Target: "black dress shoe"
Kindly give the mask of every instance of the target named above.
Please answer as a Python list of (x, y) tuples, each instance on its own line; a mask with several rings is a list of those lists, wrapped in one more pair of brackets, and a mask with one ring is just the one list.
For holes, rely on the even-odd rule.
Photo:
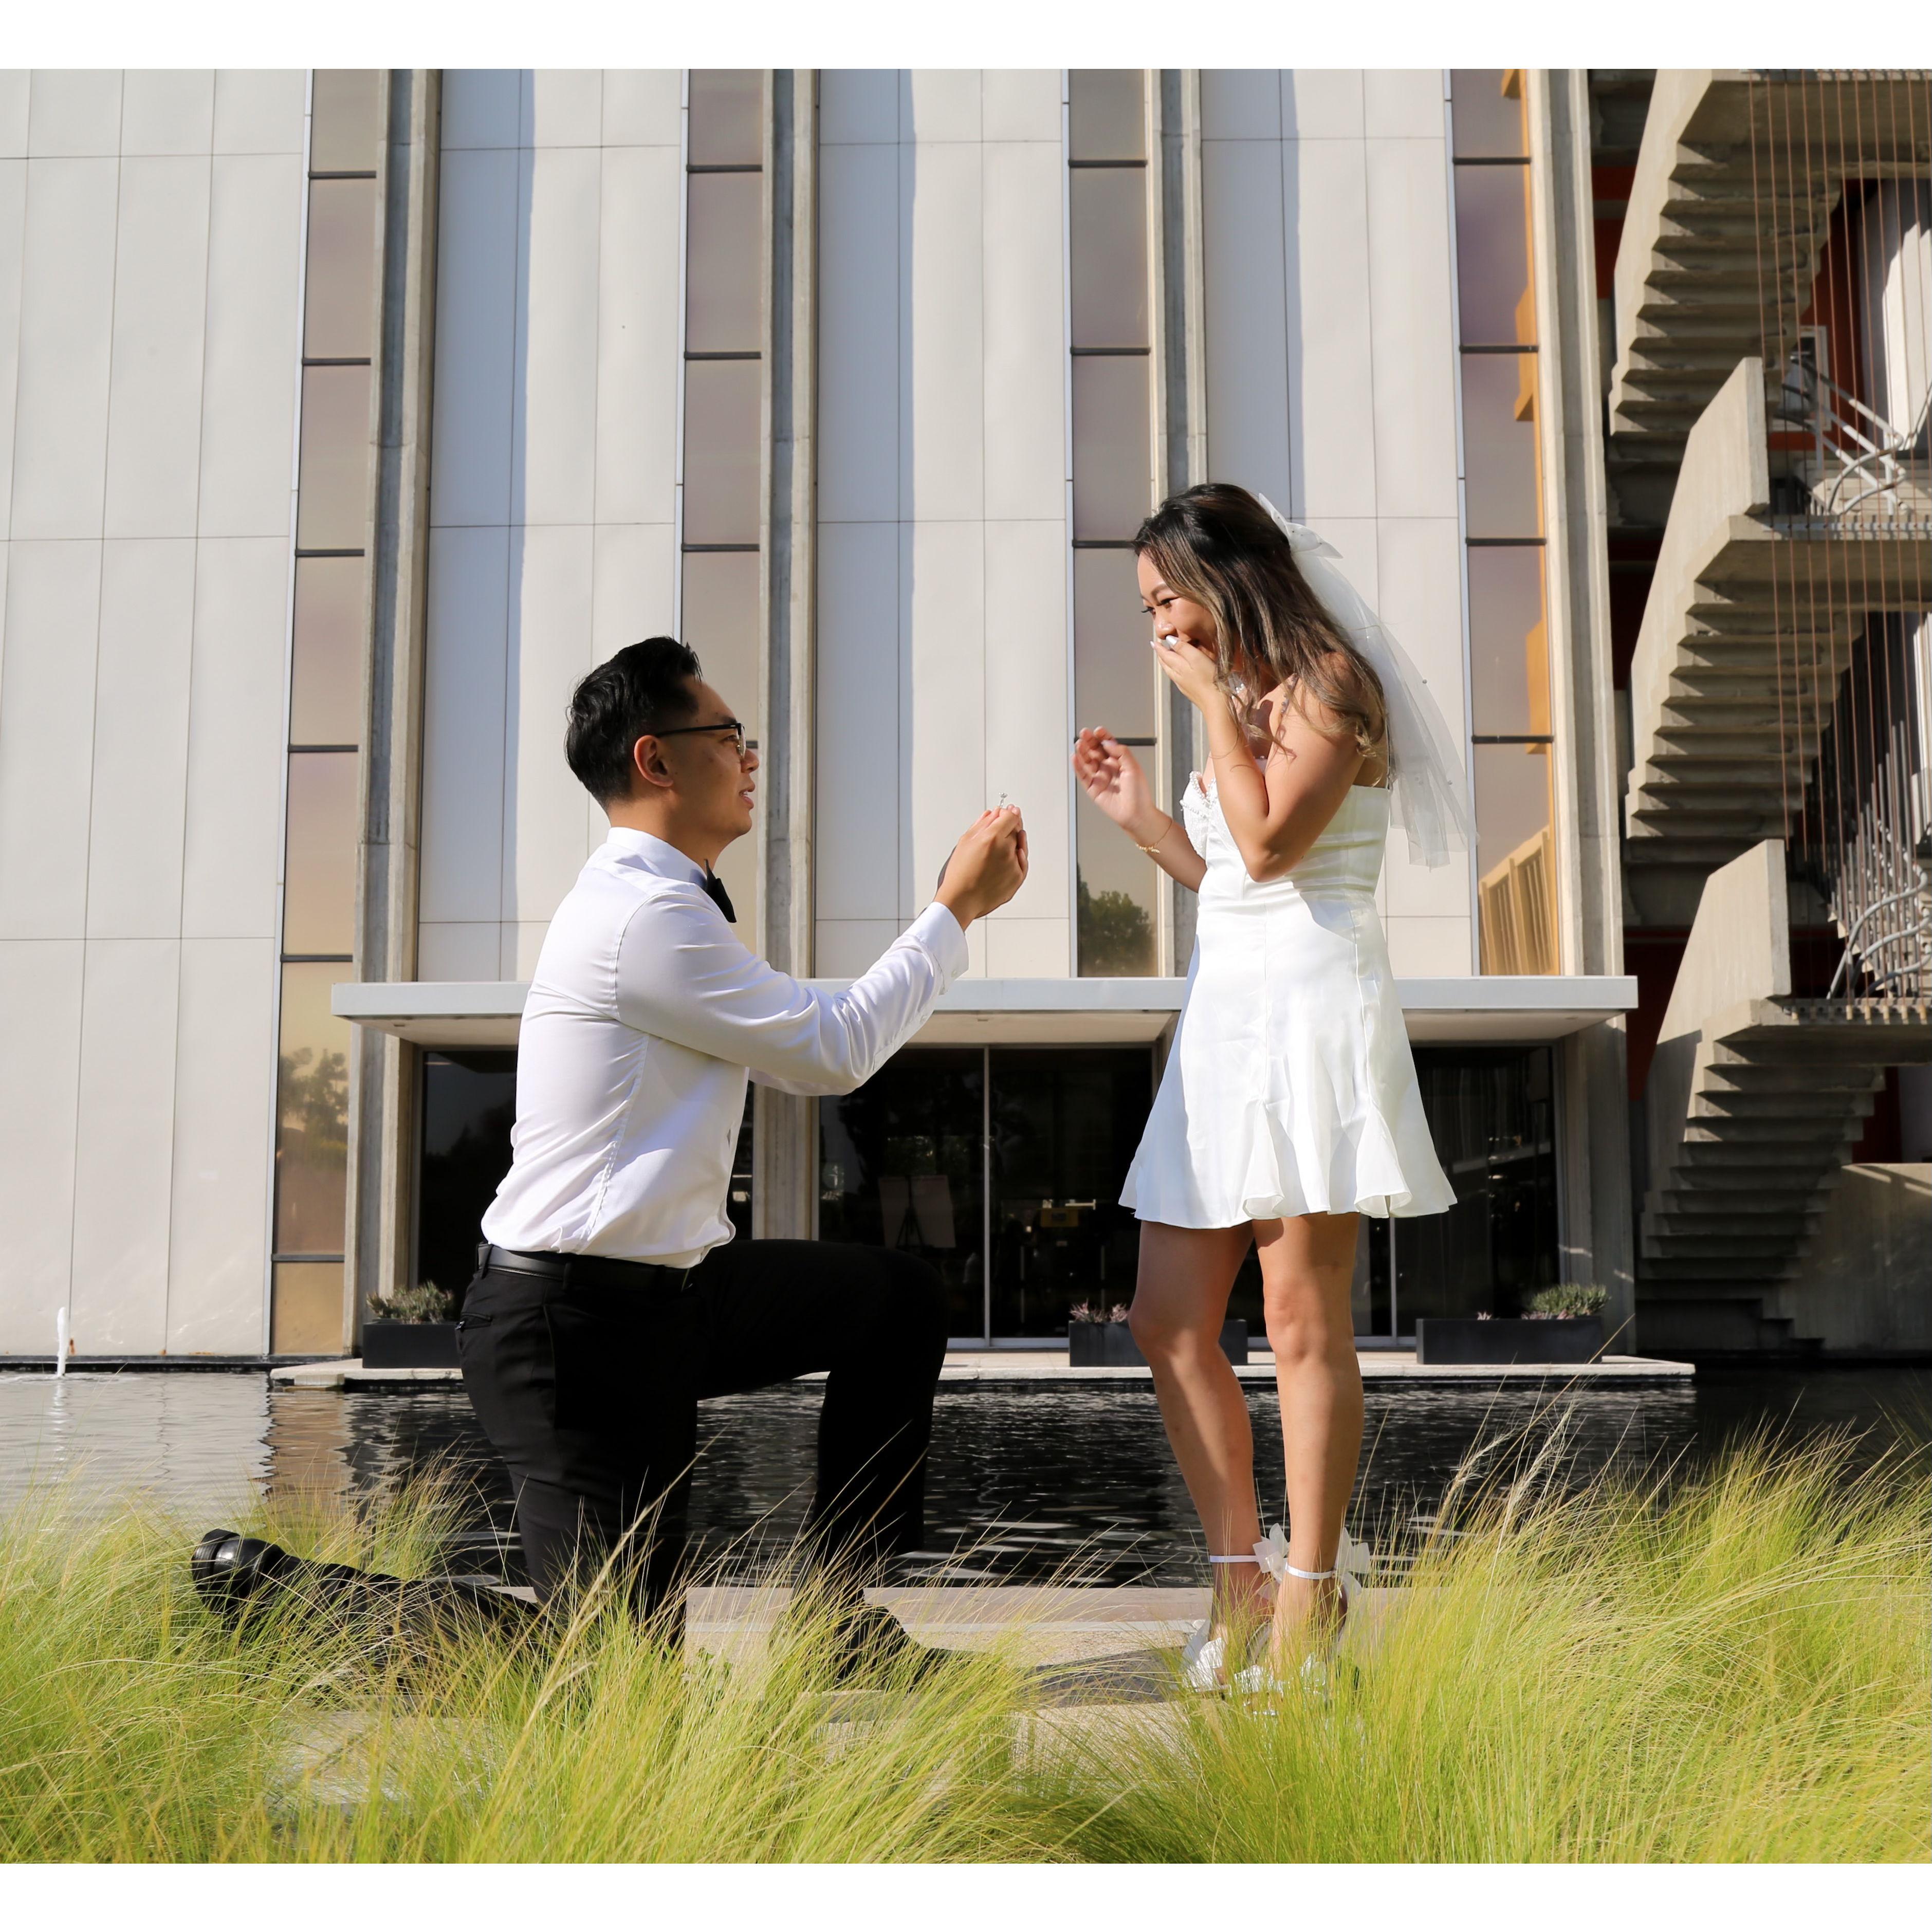
[(450, 1579), (411, 1581), (361, 1570), (352, 1566), (302, 1558), (272, 1544), (223, 1528), (206, 1534), (191, 1552), (189, 1570), (196, 1591), (212, 1612), (238, 1620), (251, 1603), (284, 1592), (347, 1618), (417, 1614), (447, 1621), (466, 1618), (510, 1625), (524, 1624), (531, 1614), (529, 1606), (486, 1586)]
[(968, 1653), (922, 1645), (910, 1637), (896, 1617), (884, 1609), (861, 1604), (838, 1615), (832, 1664), (833, 1681), (842, 1686), (889, 1673), (903, 1682), (922, 1682), (958, 1666), (966, 1660)]
[(339, 1589), (358, 1583), (392, 1580), (373, 1578), (346, 1565), (317, 1564), (299, 1558), (274, 1544), (226, 1529), (213, 1529), (203, 1536), (190, 1556), (190, 1575), (197, 1593), (212, 1611), (233, 1618), (251, 1601), (276, 1586), (327, 1592), (330, 1584)]

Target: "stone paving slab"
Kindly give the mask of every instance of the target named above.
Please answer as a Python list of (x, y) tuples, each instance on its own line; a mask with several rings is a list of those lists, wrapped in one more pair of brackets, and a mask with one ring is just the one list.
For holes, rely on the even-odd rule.
[[(1061, 1764), (1102, 1777), (1114, 1750), (1123, 1777), (1135, 1775), (1134, 1744), (1180, 1741), (1191, 1697), (1176, 1678), (1177, 1650), (1208, 1606), (1206, 1587), (925, 1586), (871, 1589), (867, 1600), (896, 1614), (916, 1640), (950, 1648), (985, 1652), (1000, 1646), (1013, 1664), (1030, 1672), (1014, 1738), (1021, 1764), (1037, 1773)], [(278, 1810), (298, 1804), (326, 1805), (349, 1814), (374, 1796), (394, 1802), (402, 1795), (392, 1772), (378, 1769), (379, 1721), (364, 1712), (318, 1712), (292, 1739), (270, 1795)], [(698, 1586), (686, 1593), (687, 1641), (694, 1666), (708, 1657), (758, 1671), (774, 1622), (790, 1600), (790, 1591), (776, 1586)], [(821, 1737), (832, 1756), (855, 1748), (908, 1708), (908, 1694), (871, 1689), (816, 1692)], [(458, 1785), (480, 1793), (488, 1784), (489, 1739), (473, 1721), (414, 1714), (388, 1720), (402, 1743), (421, 1742), (404, 1734), (427, 1730)], [(1402, 1592), (1370, 1588), (1358, 1594), (1342, 1643), (1358, 1656), (1372, 1652), (1385, 1634)]]
[[(940, 1647), (977, 1652), (1005, 1647), (1017, 1663), (1037, 1666), (1112, 1664), (1171, 1685), (1171, 1658), (1207, 1612), (1210, 1593), (1205, 1586), (975, 1586), (966, 1588), (926, 1586), (870, 1589), (866, 1600), (896, 1614), (915, 1640)], [(686, 1595), (687, 1641), (695, 1648), (749, 1664), (761, 1656), (772, 1626), (790, 1595), (780, 1587), (694, 1586)], [(1359, 1592), (1350, 1617), (1348, 1642), (1367, 1648), (1378, 1641), (1400, 1592), (1371, 1587)]]

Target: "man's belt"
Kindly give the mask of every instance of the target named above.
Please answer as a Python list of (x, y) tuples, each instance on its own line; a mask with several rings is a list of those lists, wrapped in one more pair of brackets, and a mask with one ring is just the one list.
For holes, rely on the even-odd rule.
[(676, 1268), (590, 1255), (511, 1250), (486, 1243), (478, 1246), (478, 1269), (526, 1274), (556, 1282), (564, 1286), (648, 1291), (657, 1294), (682, 1292), (695, 1267)]

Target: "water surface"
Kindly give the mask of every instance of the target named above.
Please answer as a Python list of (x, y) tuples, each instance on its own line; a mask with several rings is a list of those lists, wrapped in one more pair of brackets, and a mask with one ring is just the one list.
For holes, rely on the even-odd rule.
[[(478, 1430), (460, 1385), (435, 1384), (352, 1392), (273, 1388), (253, 1372), (0, 1376), (0, 1508), (39, 1484), (61, 1481), (80, 1507), (104, 1511), (134, 1490), (212, 1526), (262, 1486), (360, 1496), (432, 1464), (460, 1473), (476, 1498), (457, 1568), (520, 1575), (507, 1478)], [(904, 1562), (908, 1580), (1038, 1581), (1076, 1560), (1093, 1580), (1189, 1583), (1204, 1576), (1198, 1528), (1146, 1384), (1083, 1388), (979, 1383), (942, 1385), (935, 1411), (926, 1549)], [(1932, 1418), (1932, 1370), (1903, 1366), (1706, 1371), (1690, 1388), (1549, 1384), (1474, 1390), (1441, 1384), (1372, 1384), (1367, 1398), (1367, 1444), (1351, 1524), (1384, 1542), (1433, 1510), (1458, 1462), (1483, 1444), (1492, 1465), (1509, 1467), (1550, 1448), (1574, 1480), (1609, 1467), (1695, 1466), (1741, 1431), (1771, 1426), (1796, 1438), (1843, 1426), (1863, 1430), (1864, 1454)], [(704, 1405), (692, 1521), (706, 1547), (752, 1574), (794, 1532), (805, 1510), (820, 1390), (795, 1384)], [(1270, 1520), (1282, 1514), (1278, 1410), (1272, 1390), (1250, 1387), (1260, 1492)]]

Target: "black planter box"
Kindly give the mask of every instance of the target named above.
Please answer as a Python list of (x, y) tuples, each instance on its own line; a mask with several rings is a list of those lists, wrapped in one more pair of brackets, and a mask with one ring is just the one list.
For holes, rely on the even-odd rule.
[(364, 1368), (454, 1368), (460, 1366), (455, 1322), (416, 1322), (374, 1321), (366, 1322), (363, 1328), (362, 1361)]
[(1466, 1364), (1574, 1364), (1594, 1360), (1603, 1353), (1604, 1342), (1602, 1318), (1594, 1316), (1528, 1319), (1422, 1318), (1416, 1323), (1416, 1360), (1419, 1365)]
[[(1127, 1323), (1071, 1323), (1068, 1327), (1070, 1366), (1072, 1367), (1145, 1367), (1146, 1359), (1135, 1342)], [(1249, 1359), (1248, 1326), (1244, 1319), (1225, 1322), (1220, 1336), (1220, 1346), (1232, 1364), (1245, 1365)]]

